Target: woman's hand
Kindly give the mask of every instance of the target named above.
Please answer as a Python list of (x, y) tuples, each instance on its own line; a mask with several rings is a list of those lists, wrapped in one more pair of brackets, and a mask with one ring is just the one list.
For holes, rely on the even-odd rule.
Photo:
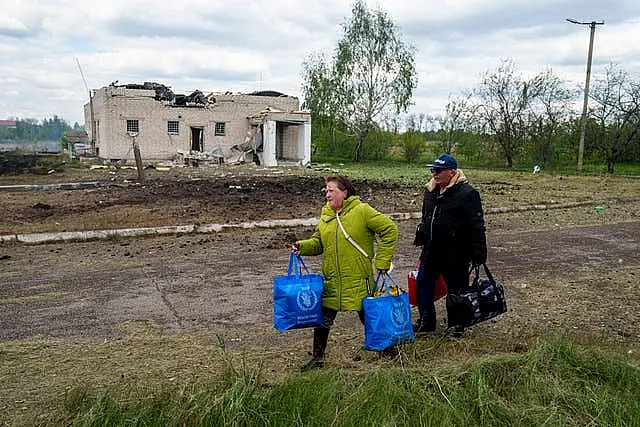
[(391, 266), (387, 269), (376, 269), (378, 273), (383, 274), (387, 274), (394, 270), (393, 269), (394, 267), (393, 262), (391, 262), (390, 265)]
[(297, 255), (295, 256), (299, 256), (299, 245), (296, 243), (295, 243), (291, 245), (291, 250)]

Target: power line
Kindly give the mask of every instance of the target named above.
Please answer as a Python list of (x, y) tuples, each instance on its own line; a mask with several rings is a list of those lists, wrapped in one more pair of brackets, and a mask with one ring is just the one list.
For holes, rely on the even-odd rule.
[(85, 77), (80, 64), (78, 58), (75, 58), (76, 60), (77, 65), (86, 90), (90, 95), (90, 93)]

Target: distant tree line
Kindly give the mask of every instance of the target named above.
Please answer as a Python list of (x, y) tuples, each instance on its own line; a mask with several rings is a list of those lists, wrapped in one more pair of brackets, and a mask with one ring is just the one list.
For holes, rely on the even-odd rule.
[(55, 115), (53, 118), (46, 118), (41, 121), (34, 119), (20, 119), (16, 120), (16, 128), (4, 127), (0, 127), (0, 141), (21, 142), (48, 141), (59, 141), (65, 132), (73, 130), (78, 132), (84, 128), (77, 123), (72, 127), (64, 120)]
[[(330, 60), (316, 53), (303, 63), (303, 82), (304, 105), (312, 114), (312, 141), (314, 154), (330, 157), (351, 158), (356, 161), (385, 159), (394, 153), (400, 154), (409, 162), (423, 161), (422, 156), (444, 152), (455, 153), (474, 165), (512, 168), (536, 165), (543, 167), (563, 167), (577, 163), (581, 116), (575, 109), (584, 95), (577, 86), (560, 78), (549, 69), (529, 79), (524, 79), (516, 64), (510, 59), (502, 60), (495, 70), (484, 71), (477, 86), (456, 97), (450, 97), (442, 115), (434, 116), (424, 114), (400, 115), (410, 104), (412, 92), (416, 85), (413, 57), (414, 49), (402, 43), (398, 30), (382, 11), (369, 12), (362, 1), (358, 0), (353, 9), (353, 16), (344, 24), (344, 35)], [(594, 164), (606, 164), (608, 172), (613, 173), (616, 162), (640, 162), (640, 78), (630, 74), (612, 62), (601, 75), (594, 74), (592, 78), (584, 146), (584, 161)]]

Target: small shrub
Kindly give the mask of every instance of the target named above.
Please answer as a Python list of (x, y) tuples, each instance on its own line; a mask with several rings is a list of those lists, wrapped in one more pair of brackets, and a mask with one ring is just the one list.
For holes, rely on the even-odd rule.
[(406, 161), (410, 164), (414, 164), (419, 162), (426, 148), (426, 142), (422, 134), (414, 131), (407, 131), (402, 135), (401, 140), (401, 145), (404, 151), (404, 157)]

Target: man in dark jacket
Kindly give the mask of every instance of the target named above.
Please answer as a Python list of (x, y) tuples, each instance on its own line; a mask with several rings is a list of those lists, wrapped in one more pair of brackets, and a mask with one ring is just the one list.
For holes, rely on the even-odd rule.
[[(419, 318), (414, 328), (414, 332), (427, 332), (436, 330), (436, 316), (434, 300), (435, 282), (441, 274), (451, 294), (469, 285), (469, 269), (471, 264), (482, 264), (486, 262), (487, 251), (483, 211), (479, 193), (467, 180), (462, 171), (458, 167), (456, 159), (448, 154), (443, 154), (430, 165), (432, 177), (425, 190), (422, 211), (422, 232), (417, 235), (415, 244), (422, 245), (421, 260), (416, 282), (419, 313)], [(457, 326), (454, 334), (460, 336), (463, 329)]]

